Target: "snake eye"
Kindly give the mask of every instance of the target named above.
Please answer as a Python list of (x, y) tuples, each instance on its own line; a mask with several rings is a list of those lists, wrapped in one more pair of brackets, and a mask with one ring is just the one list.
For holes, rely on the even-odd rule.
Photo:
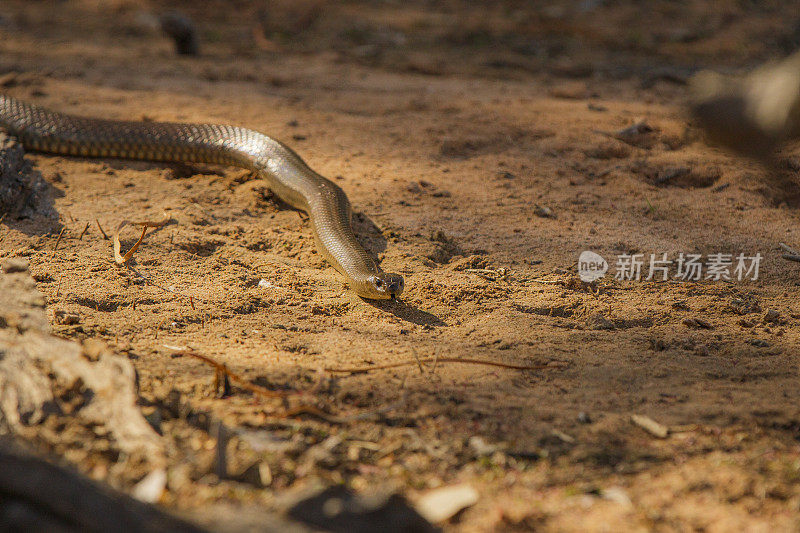
[(375, 286), (379, 289), (381, 289), (383, 286), (383, 280), (379, 278), (378, 277), (375, 281)]

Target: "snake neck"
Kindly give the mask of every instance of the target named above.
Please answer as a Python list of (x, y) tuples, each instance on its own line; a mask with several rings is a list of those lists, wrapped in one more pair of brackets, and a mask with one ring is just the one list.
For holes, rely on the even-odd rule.
[(0, 127), (18, 138), (27, 149), (74, 156), (122, 158), (157, 161), (213, 163), (243, 167), (255, 171), (267, 180), (272, 191), (286, 203), (309, 214), (318, 247), (324, 258), (337, 270), (345, 276), (347, 284), (357, 293), (366, 298), (387, 298), (385, 294), (375, 290), (374, 280), (384, 274), (360, 243), (351, 228), (351, 211), (348, 199), (339, 186), (315, 172), (288, 146), (262, 133), (249, 129), (217, 124), (192, 124), (120, 121), (79, 117), (53, 112), (0, 94)]

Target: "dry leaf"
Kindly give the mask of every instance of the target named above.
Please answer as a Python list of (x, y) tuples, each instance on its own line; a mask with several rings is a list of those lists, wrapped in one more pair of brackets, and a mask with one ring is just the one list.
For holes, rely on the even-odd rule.
[[(162, 221), (133, 221), (123, 220), (119, 225), (113, 236), (114, 260), (119, 264), (127, 263), (138, 249), (142, 242), (146, 234), (147, 228), (158, 228), (164, 226), (171, 220), (168, 214), (165, 212)], [(121, 255), (121, 246), (119, 238), (120, 231), (127, 225), (138, 225), (142, 226), (142, 234), (134, 245), (125, 255)]]

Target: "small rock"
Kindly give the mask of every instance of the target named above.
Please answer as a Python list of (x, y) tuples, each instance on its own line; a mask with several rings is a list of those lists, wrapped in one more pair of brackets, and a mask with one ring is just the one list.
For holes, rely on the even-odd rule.
[(729, 305), (731, 310), (736, 313), (742, 315), (753, 313), (760, 312), (761, 308), (758, 301), (753, 298), (744, 299), (740, 298), (733, 298)]
[(584, 424), (588, 424), (592, 422), (592, 420), (589, 414), (585, 412), (579, 412), (578, 417), (577, 417), (579, 422)]
[(415, 507), (420, 514), (429, 521), (433, 523), (441, 522), (450, 518), (462, 510), (475, 504), (478, 500), (479, 496), (476, 490), (472, 487), (468, 485), (456, 485), (436, 489), (429, 492), (418, 500)]
[(256, 461), (245, 469), (242, 473), (232, 477), (238, 482), (246, 483), (261, 488), (269, 486), (273, 480), (271, 468), (266, 462), (260, 461)]
[(161, 497), (166, 487), (167, 481), (167, 472), (163, 469), (158, 469), (149, 473), (133, 487), (132, 494), (134, 498), (147, 503), (156, 503)]
[(659, 172), (654, 181), (654, 183), (658, 185), (667, 183), (673, 180), (689, 175), (691, 171), (690, 167), (680, 166), (678, 167), (669, 167)]
[(534, 215), (544, 218), (554, 218), (553, 211), (549, 208), (544, 206), (536, 205), (534, 209)]
[(615, 132), (614, 137), (619, 140), (631, 145), (644, 148), (648, 147), (652, 144), (653, 136), (655, 129), (648, 124), (643, 120), (642, 120), (632, 125)]
[(262, 486), (266, 487), (272, 484), (273, 478), (272, 472), (270, 467), (268, 463), (261, 461), (263, 462), (259, 462), (258, 467), (259, 480)]
[(766, 311), (766, 312), (762, 320), (766, 323), (778, 323), (780, 320), (780, 313), (774, 309), (770, 309)]
[(610, 320), (606, 318), (601, 314), (597, 313), (589, 318), (587, 321), (587, 327), (594, 330), (611, 330), (615, 329), (615, 325)]
[(69, 313), (65, 311), (57, 310), (55, 313), (55, 319), (56, 323), (63, 325), (74, 325), (80, 323), (80, 315), (73, 313)]
[(627, 494), (622, 488), (618, 487), (611, 487), (602, 490), (601, 493), (602, 498), (622, 505), (626, 507), (632, 507), (632, 503), (629, 496)]
[(487, 456), (491, 455), (496, 452), (500, 448), (498, 446), (487, 443), (483, 437), (477, 436), (473, 436), (468, 439), (468, 444), (471, 449), (479, 456)]
[(451, 158), (466, 158), (485, 147), (488, 141), (484, 138), (477, 136), (462, 138), (446, 138), (441, 142), (440, 149), (440, 155)]
[(689, 327), (697, 329), (713, 329), (713, 325), (707, 321), (703, 319), (699, 318), (688, 318), (683, 320), (683, 324)]
[(29, 268), (29, 263), (27, 259), (16, 257), (18, 258), (10, 258), (3, 262), (2, 269), (6, 274), (18, 272), (27, 272)]
[(289, 509), (288, 514), (291, 518), (327, 531), (346, 531), (350, 532), (375, 531), (412, 531), (422, 533), (432, 533), (438, 530), (429, 523), (399, 494), (382, 495), (377, 491), (373, 491), (369, 494), (359, 495), (338, 484), (320, 493), (300, 501)]
[(151, 413), (143, 416), (150, 425), (157, 433), (162, 434), (163, 432), (161, 425), (163, 421), (163, 416), (160, 410), (156, 409)]
[(615, 141), (611, 141), (609, 142), (603, 142), (593, 148), (584, 151), (585, 155), (589, 157), (602, 160), (617, 159), (622, 159), (630, 156), (630, 149), (622, 143)]

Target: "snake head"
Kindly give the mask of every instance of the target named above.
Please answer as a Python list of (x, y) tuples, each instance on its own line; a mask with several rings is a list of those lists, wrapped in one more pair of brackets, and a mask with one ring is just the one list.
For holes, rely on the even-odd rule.
[(404, 281), (402, 276), (397, 273), (382, 273), (369, 277), (368, 284), (368, 294), (362, 294), (362, 296), (372, 299), (393, 299), (402, 294), (404, 287)]

